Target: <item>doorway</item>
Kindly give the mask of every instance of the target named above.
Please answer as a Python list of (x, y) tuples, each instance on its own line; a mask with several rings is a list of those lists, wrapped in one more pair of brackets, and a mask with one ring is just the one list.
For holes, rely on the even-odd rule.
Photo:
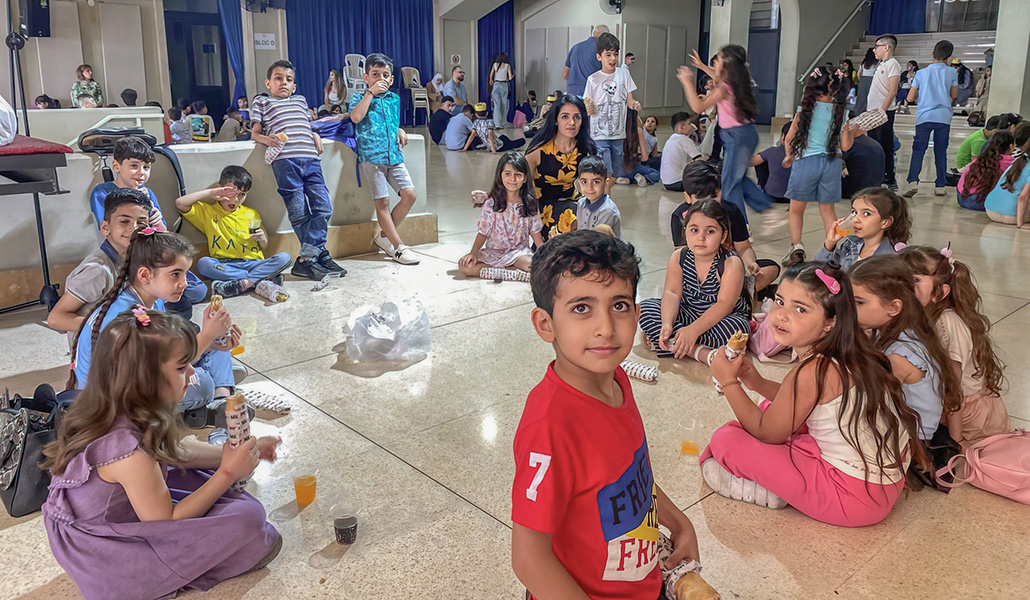
[(779, 63), (780, 35), (779, 19), (780, 15), (778, 0), (755, 0), (752, 5), (748, 44), (748, 60), (753, 81), (756, 86), (755, 91), (758, 107), (757, 124), (770, 124), (772, 118), (775, 114)]
[(219, 128), (231, 98), (226, 48), (219, 15), (214, 13), (165, 10), (165, 22), (172, 97), (174, 102), (184, 98), (190, 103), (202, 99), (208, 107), (208, 113)]

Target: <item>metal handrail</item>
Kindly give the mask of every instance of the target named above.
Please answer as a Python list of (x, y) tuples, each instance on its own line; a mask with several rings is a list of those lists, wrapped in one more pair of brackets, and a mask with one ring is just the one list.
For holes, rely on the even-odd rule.
[(809, 64), (808, 68), (804, 70), (798, 79), (798, 83), (802, 83), (815, 66), (820, 62), (824, 54), (865, 5), (873, 3), (871, 0), (860, 0), (847, 18), (841, 24), (829, 40), (816, 55), (812, 62)]

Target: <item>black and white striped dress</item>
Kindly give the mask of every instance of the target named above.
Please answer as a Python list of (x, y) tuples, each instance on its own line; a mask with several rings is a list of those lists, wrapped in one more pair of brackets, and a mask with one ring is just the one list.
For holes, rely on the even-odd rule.
[[(683, 290), (679, 307), (679, 313), (673, 327), (673, 336), (681, 328), (694, 322), (717, 302), (720, 289), (719, 265), (731, 255), (730, 251), (721, 248), (713, 261), (704, 281), (700, 282), (695, 265), (695, 258), (689, 247), (683, 247), (679, 261), (683, 276)], [(724, 345), (736, 331), (750, 332), (750, 308), (745, 297), (741, 295), (730, 313), (710, 329), (700, 335), (697, 341), (698, 345), (714, 348)], [(662, 325), (661, 309), (662, 297), (642, 300), (639, 321), (641, 329), (657, 349)], [(657, 355), (664, 357), (672, 356), (670, 352), (658, 350)]]

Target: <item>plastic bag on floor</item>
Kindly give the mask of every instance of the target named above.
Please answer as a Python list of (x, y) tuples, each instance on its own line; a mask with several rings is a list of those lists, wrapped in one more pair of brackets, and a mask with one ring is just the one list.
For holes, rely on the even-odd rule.
[(431, 340), (429, 319), (424, 306), (417, 300), (411, 299), (387, 302), (379, 307), (362, 307), (353, 312), (349, 319), (349, 335), (347, 341), (347, 355), (356, 362), (378, 361), (416, 361), (425, 357), (429, 352)]

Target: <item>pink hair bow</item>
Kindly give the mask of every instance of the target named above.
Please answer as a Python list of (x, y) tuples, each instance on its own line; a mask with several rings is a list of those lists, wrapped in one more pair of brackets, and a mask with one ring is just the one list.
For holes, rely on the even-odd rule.
[(822, 73), (819, 67), (816, 67), (813, 71), (811, 75), (811, 78), (821, 77)]
[(815, 273), (820, 280), (825, 284), (832, 295), (837, 295), (841, 290), (840, 283), (832, 277), (826, 274), (821, 268), (816, 268)]
[(138, 305), (132, 309), (132, 313), (135, 317), (137, 321), (141, 326), (145, 327), (151, 325), (151, 319), (147, 313), (146, 309), (142, 306)]
[(899, 242), (894, 245), (894, 248), (895, 252), (899, 252), (907, 246), (908, 245), (903, 242)]
[(947, 258), (952, 271), (954, 271), (954, 266), (955, 260), (953, 256), (953, 252), (950, 247), (951, 243), (949, 242), (948, 246), (940, 250), (940, 252), (943, 256)]
[(157, 229), (149, 226), (138, 231), (141, 235), (145, 235), (147, 236), (152, 235), (157, 232)]

